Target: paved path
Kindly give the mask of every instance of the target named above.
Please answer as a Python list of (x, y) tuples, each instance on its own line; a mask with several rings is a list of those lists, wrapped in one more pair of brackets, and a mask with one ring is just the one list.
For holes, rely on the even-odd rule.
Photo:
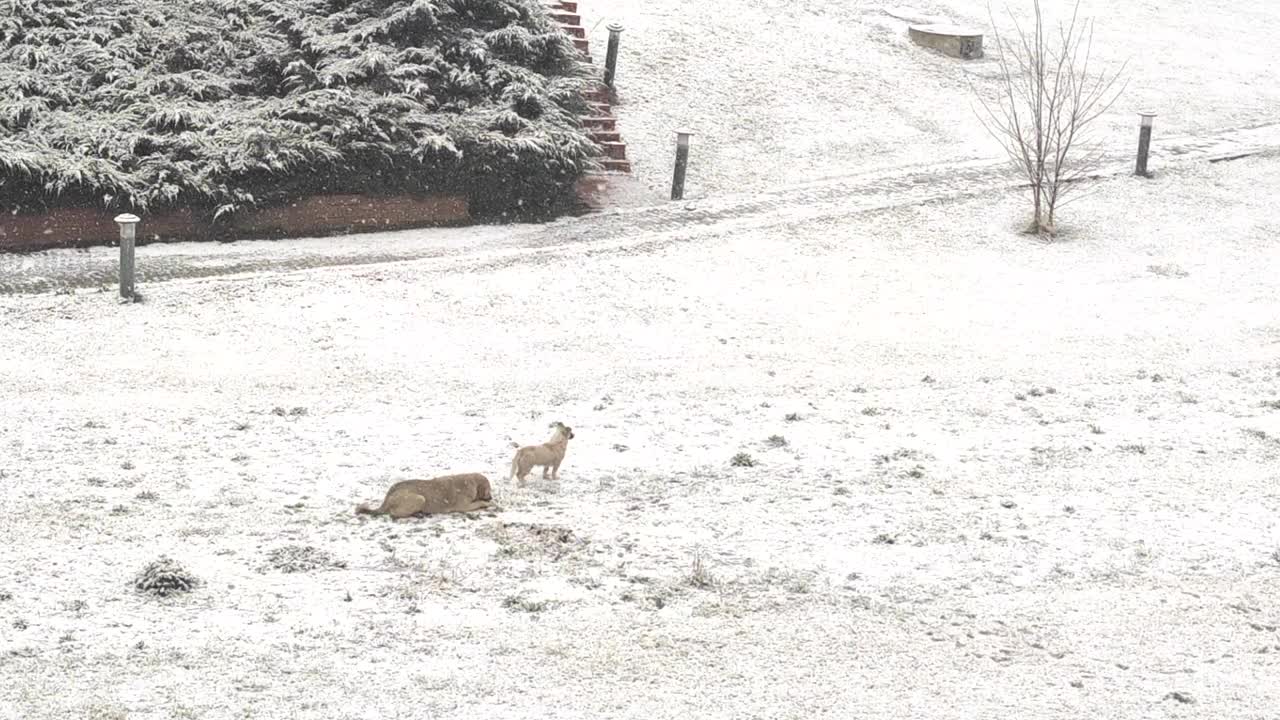
[[(462, 270), (549, 259), (564, 252), (638, 250), (725, 233), (744, 227), (758, 228), (861, 213), (871, 210), (970, 196), (1021, 184), (1008, 163), (984, 160), (940, 166), (912, 166), (826, 179), (757, 194), (718, 197), (596, 214), (539, 225), (474, 226), (460, 229), (407, 231), (304, 240), (158, 244), (137, 249), (138, 287), (176, 279), (294, 271), (322, 267), (353, 266), (434, 259)], [(0, 254), (0, 295), (29, 294), (115, 286), (118, 252), (111, 247), (86, 250), (56, 250), (27, 254)], [(1280, 122), (1191, 137), (1157, 138), (1150, 165), (1154, 170), (1182, 164), (1280, 152)], [(1132, 156), (1108, 156), (1099, 177), (1132, 173)]]

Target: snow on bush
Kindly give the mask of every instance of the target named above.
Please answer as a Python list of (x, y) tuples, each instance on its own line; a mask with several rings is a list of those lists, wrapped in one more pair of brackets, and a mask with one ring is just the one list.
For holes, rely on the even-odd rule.
[(478, 211), (544, 207), (589, 167), (599, 152), (576, 119), (589, 67), (534, 0), (119, 0), (11, 0), (0, 25), (0, 209), (33, 212), (50, 206), (95, 205), (108, 210), (151, 211), (168, 207), (192, 207), (213, 218), (314, 193), (463, 191)]

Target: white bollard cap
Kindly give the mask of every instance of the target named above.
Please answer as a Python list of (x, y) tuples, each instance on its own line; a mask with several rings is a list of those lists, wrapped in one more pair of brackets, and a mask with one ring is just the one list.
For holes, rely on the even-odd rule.
[(133, 214), (125, 213), (116, 216), (113, 221), (121, 225), (130, 224), (136, 224), (140, 222), (140, 218)]

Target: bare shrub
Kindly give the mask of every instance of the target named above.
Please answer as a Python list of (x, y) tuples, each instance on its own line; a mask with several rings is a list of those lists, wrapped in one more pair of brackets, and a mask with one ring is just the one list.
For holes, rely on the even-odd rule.
[(1088, 137), (1089, 126), (1115, 103), (1124, 88), (1124, 83), (1117, 85), (1127, 63), (1111, 74), (1090, 67), (1094, 22), (1079, 19), (1079, 0), (1073, 6), (1069, 24), (1059, 27), (1056, 39), (1046, 30), (1040, 0), (1032, 0), (1035, 18), (1034, 28), (1027, 32), (1011, 13), (1017, 35), (1011, 40), (1001, 36), (988, 6), (1000, 70), (998, 99), (989, 101), (972, 88), (984, 112), (977, 113), (986, 130), (1000, 143), (1017, 169), (1027, 178), (1033, 200), (1033, 220), (1026, 232), (1048, 236), (1055, 235), (1055, 214), (1068, 192), (1097, 171), (1102, 159), (1102, 146)]
[(691, 568), (690, 573), (686, 579), (687, 584), (693, 587), (701, 589), (707, 589), (714, 588), (717, 583), (716, 579), (704, 563), (701, 551), (695, 551)]

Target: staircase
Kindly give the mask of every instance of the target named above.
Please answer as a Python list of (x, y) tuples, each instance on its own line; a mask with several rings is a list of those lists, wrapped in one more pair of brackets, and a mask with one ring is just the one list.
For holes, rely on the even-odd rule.
[[(601, 82), (583, 96), (588, 104), (588, 115), (582, 118), (583, 124), (604, 153), (601, 163), (604, 171), (584, 175), (579, 181), (576, 189), (578, 197), (587, 207), (601, 208), (611, 177), (630, 174), (631, 165), (627, 157), (626, 143), (622, 139), (617, 127), (617, 120), (613, 113), (609, 89)], [(576, 0), (545, 0), (544, 5), (553, 21), (572, 39), (574, 44), (583, 54), (587, 62), (593, 62), (588, 41)]]

